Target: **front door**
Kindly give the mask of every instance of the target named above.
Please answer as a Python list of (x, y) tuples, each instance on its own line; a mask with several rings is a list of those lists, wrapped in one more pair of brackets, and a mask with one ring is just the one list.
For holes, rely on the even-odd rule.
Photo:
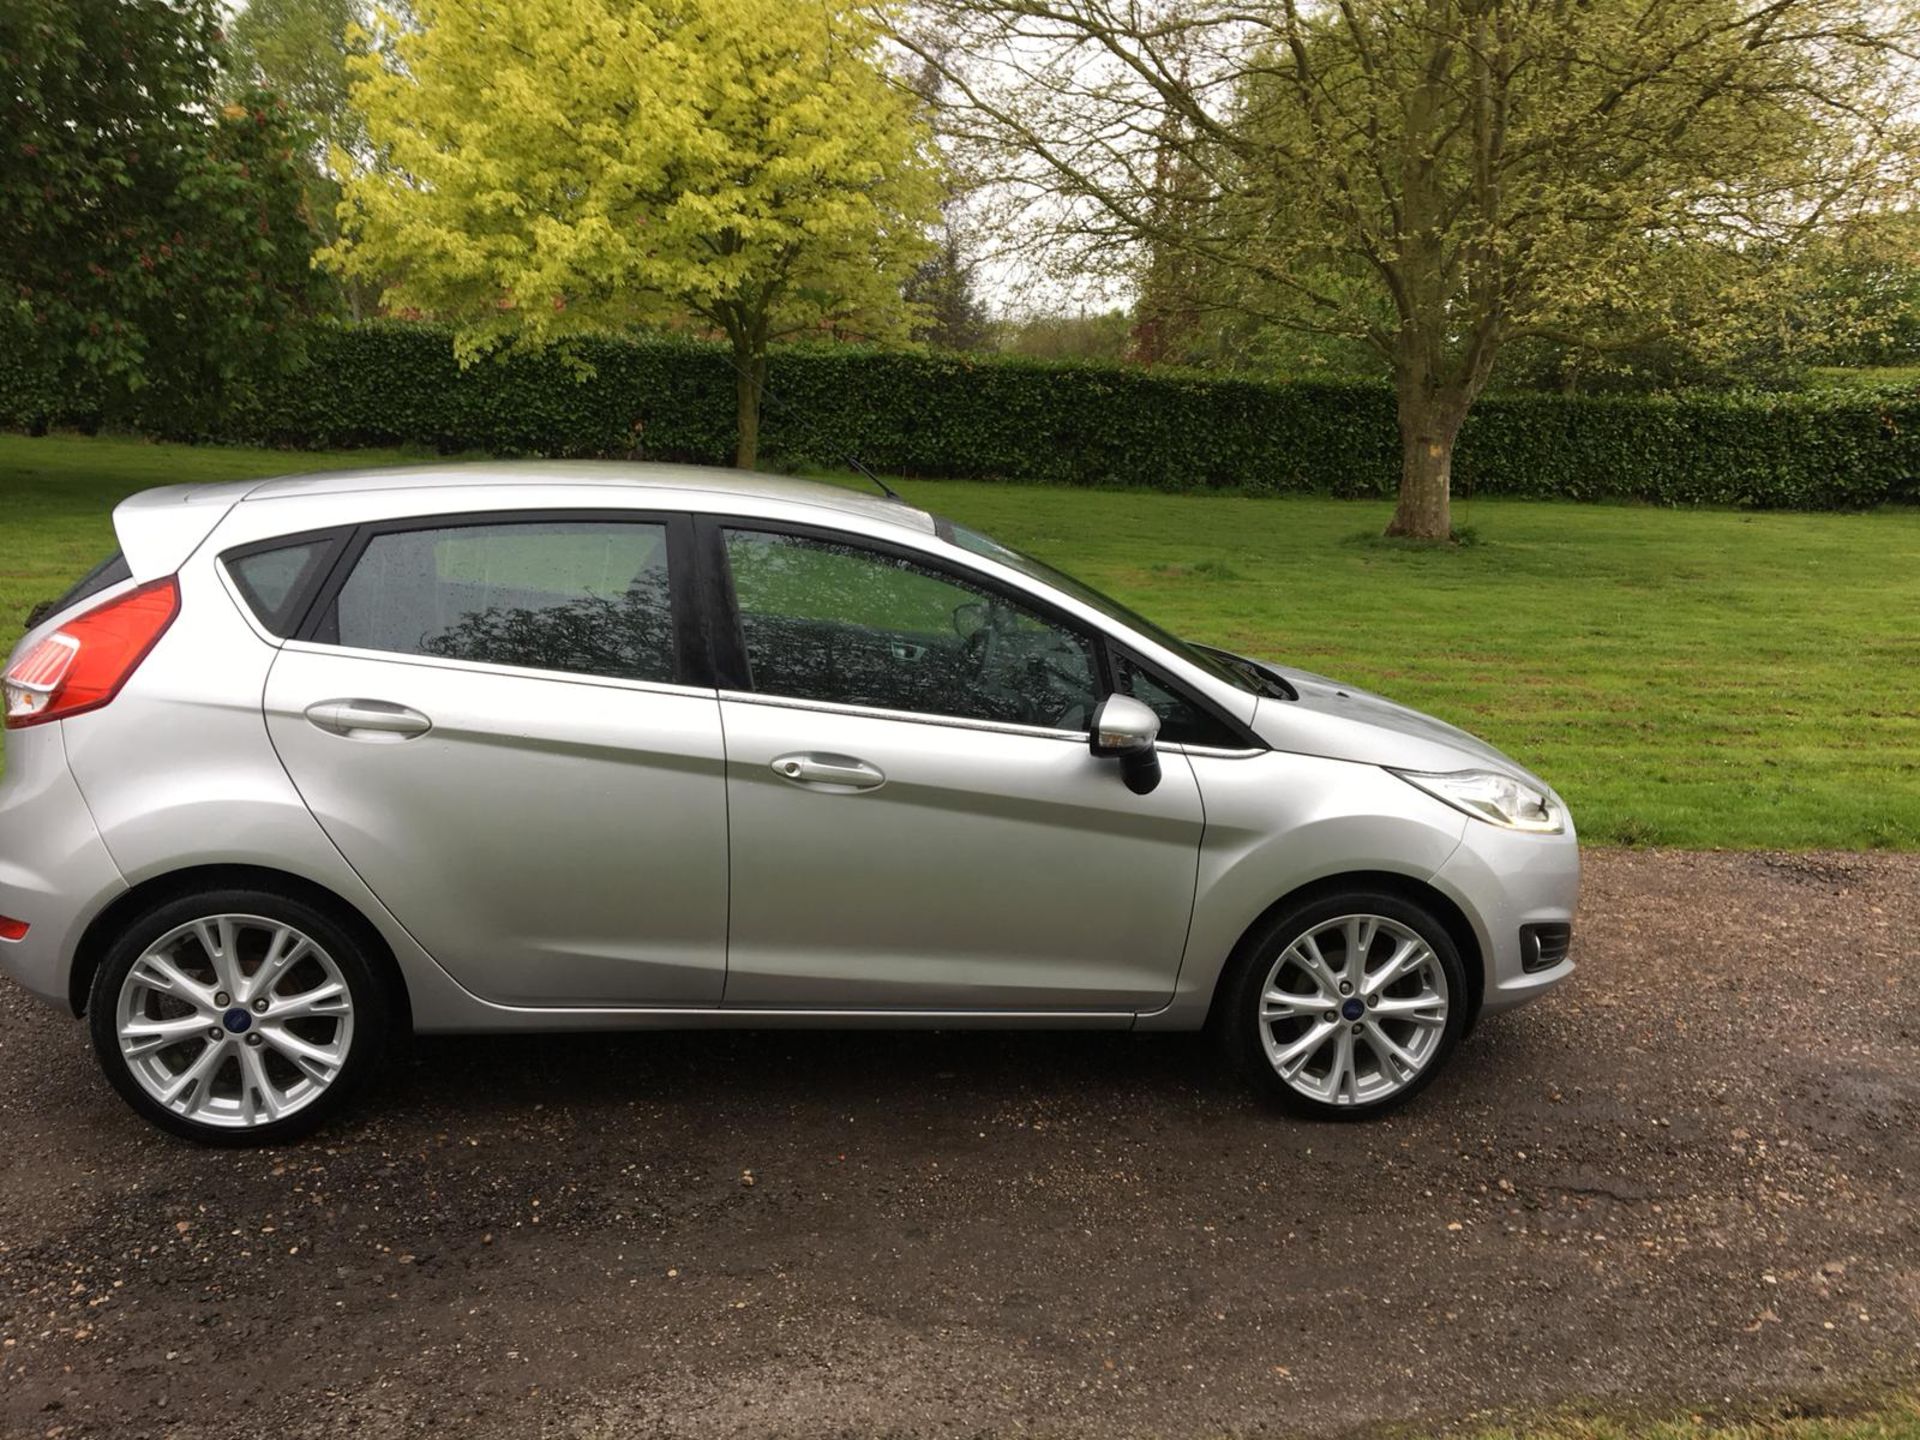
[(264, 699), (270, 735), (291, 777), (322, 826), (372, 890), (431, 955), (468, 988), (491, 1001), (524, 1005), (715, 1005), (725, 977), (726, 821), (720, 720), (714, 691), (682, 685), (686, 628), (674, 625), (687, 521), (593, 512), (567, 518), (457, 517), (374, 527), (350, 549), (348, 569), (271, 670)]
[(1197, 784), (1184, 754), (1165, 754), (1161, 786), (1145, 797), (1128, 791), (1115, 763), (1089, 754), (1086, 728), (1105, 685), (1096, 639), (1068, 620), (947, 566), (845, 537), (744, 526), (717, 531), (738, 614), (732, 690), (722, 691), (732, 860), (727, 1005), (953, 1010), (1126, 1011), (1159, 1008), (1173, 993), (1191, 912), (1203, 818)]

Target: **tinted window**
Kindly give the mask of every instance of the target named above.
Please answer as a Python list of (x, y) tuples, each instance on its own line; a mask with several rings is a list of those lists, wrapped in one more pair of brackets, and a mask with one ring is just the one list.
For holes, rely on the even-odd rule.
[(1060, 729), (1086, 729), (1098, 694), (1098, 668), (1090, 639), (999, 595), (899, 557), (850, 545), (755, 531), (727, 531), (726, 543), (753, 687), (759, 692), (847, 704)]
[(1007, 565), (1066, 594), (1156, 642), (1171, 653), (1220, 680), (1252, 693), (1290, 699), (1296, 698), (1284, 685), (1240, 660), (1178, 638), (1117, 601), (1097, 591), (1072, 576), (965, 527), (948, 524), (952, 540), (958, 547)]
[(267, 629), (282, 636), (289, 634), (297, 617), (293, 612), (332, 552), (333, 540), (325, 538), (260, 550), (227, 559), (227, 567), (245, 599)]
[(132, 578), (130, 567), (123, 554), (117, 551), (94, 567), (65, 593), (56, 599), (43, 601), (33, 606), (27, 617), (25, 628), (32, 629), (44, 620), (75, 606), (115, 585)]
[(371, 539), (339, 595), (330, 639), (357, 648), (648, 681), (676, 679), (665, 526), (636, 522), (566, 521), (474, 525), (378, 534)]
[(1160, 717), (1159, 739), (1172, 743), (1200, 745), (1226, 749), (1245, 749), (1246, 742), (1224, 723), (1196, 702), (1129, 658), (1116, 655), (1116, 683), (1120, 691), (1142, 701)]

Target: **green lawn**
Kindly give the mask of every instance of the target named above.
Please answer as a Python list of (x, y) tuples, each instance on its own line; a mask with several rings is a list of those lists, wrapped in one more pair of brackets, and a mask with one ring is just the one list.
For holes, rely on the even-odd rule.
[[(1598, 1418), (1547, 1415), (1499, 1429), (1459, 1431), (1457, 1440), (1920, 1440), (1920, 1402), (1905, 1394), (1850, 1403), (1843, 1401), (1829, 1413), (1816, 1416), (1773, 1414), (1750, 1419), (1714, 1418), (1698, 1415), (1658, 1421), (1640, 1417)], [(1406, 1440), (1423, 1433), (1410, 1426), (1392, 1426), (1385, 1433)]]
[(1920, 364), (1871, 367), (1815, 367), (1810, 377), (1814, 387), (1839, 390), (1891, 386), (1920, 387)]
[[(1848, 516), (1698, 512), (1480, 500), (1459, 509), (1479, 543), (1447, 553), (1376, 541), (1388, 513), (1384, 503), (1182, 496), (901, 480), (903, 494), (1074, 572), (1182, 633), (1372, 687), (1480, 733), (1546, 775), (1568, 798), (1589, 841), (1735, 847), (1920, 847), (1920, 510)], [(158, 446), (126, 441), (0, 436), (0, 648), (11, 644), (27, 604), (58, 591), (111, 548), (109, 508), (122, 495), (149, 485), (418, 458), (383, 452), (325, 455)]]

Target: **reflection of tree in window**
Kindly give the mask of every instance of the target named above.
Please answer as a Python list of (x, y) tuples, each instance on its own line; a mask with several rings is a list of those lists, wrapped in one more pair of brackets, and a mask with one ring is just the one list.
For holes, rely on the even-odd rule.
[(464, 526), (383, 534), (372, 538), (338, 599), (338, 643), (358, 648), (660, 682), (676, 678), (664, 527), (656, 523), (556, 521)]
[(1046, 622), (997, 595), (939, 575), (900, 557), (812, 539), (745, 531), (728, 533), (727, 543), (753, 687), (765, 693), (896, 710), (1059, 728), (1085, 728), (1094, 702), (1096, 670), (1086, 637)]
[(492, 606), (469, 613), (440, 634), (421, 637), (420, 653), (444, 658), (651, 681), (671, 681), (675, 678), (671, 616), (667, 580), (664, 571), (640, 576), (619, 599), (588, 595), (541, 607)]

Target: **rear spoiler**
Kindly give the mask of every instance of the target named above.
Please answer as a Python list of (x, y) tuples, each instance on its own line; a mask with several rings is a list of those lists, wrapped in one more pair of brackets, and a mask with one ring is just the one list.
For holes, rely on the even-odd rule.
[(252, 480), (212, 484), (169, 486), (140, 492), (119, 503), (112, 515), (120, 550), (60, 599), (42, 600), (25, 618), (25, 631), (7, 659), (9, 663), (39, 639), (60, 613), (124, 588), (173, 575), (212, 533), (234, 505), (261, 482)]
[(234, 505), (260, 483), (256, 480), (209, 484), (168, 486), (140, 492), (121, 502), (113, 512), (114, 529), (135, 581), (142, 583), (175, 573), (214, 530)]

